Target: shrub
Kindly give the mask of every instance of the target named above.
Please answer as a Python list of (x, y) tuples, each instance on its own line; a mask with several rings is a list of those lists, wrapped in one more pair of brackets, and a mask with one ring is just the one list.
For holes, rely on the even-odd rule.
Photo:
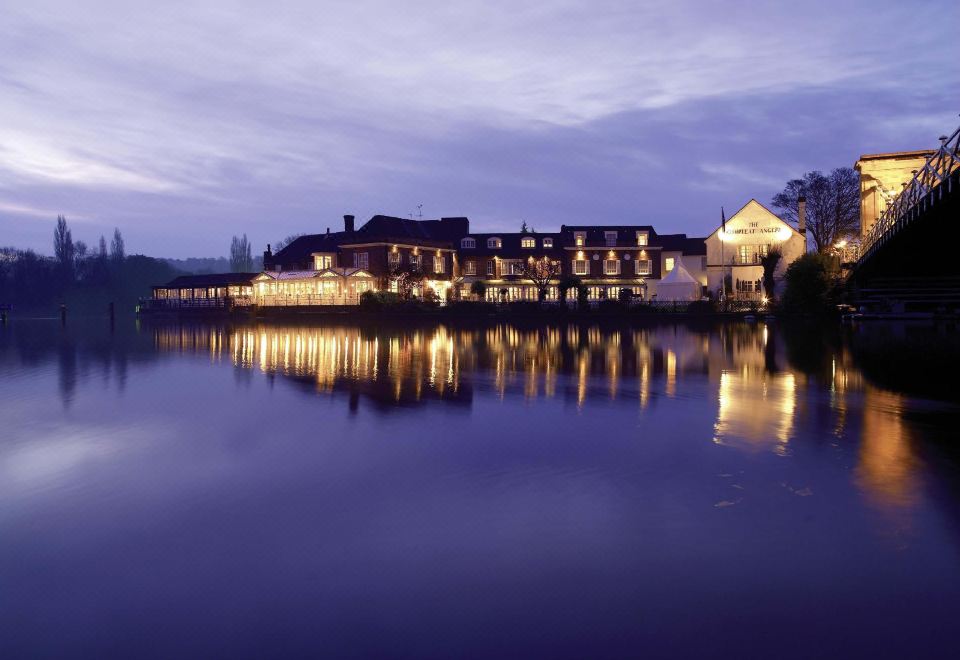
[(827, 264), (824, 257), (816, 253), (807, 253), (796, 260), (787, 268), (785, 276), (786, 285), (782, 300), (783, 309), (787, 312), (796, 313), (821, 313), (827, 310), (830, 284), (827, 272)]
[(470, 293), (475, 296), (480, 300), (484, 300), (487, 288), (486, 284), (482, 280), (477, 280), (472, 283), (470, 287)]

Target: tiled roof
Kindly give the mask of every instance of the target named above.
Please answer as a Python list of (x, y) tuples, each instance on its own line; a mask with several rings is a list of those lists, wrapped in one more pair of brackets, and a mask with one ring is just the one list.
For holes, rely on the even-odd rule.
[[(478, 234), (472, 233), (465, 237), (474, 238), (476, 242), (476, 248), (461, 248), (462, 239), (456, 243), (461, 258), (467, 258), (471, 256), (498, 256), (502, 258), (519, 258), (531, 255), (541, 255), (545, 253), (555, 253), (562, 254), (563, 240), (561, 233), (523, 233), (514, 232), (500, 233), (492, 232)], [(533, 238), (536, 242), (536, 248), (525, 248), (520, 245), (523, 238)], [(487, 242), (488, 238), (499, 238), (501, 242), (501, 248), (487, 248)], [(545, 237), (553, 240), (553, 248), (544, 248), (542, 242)]]
[(184, 275), (177, 277), (163, 285), (159, 285), (159, 288), (198, 288), (232, 286), (245, 286), (250, 285), (252, 281), (259, 273), (241, 273), (200, 274), (196, 275)]

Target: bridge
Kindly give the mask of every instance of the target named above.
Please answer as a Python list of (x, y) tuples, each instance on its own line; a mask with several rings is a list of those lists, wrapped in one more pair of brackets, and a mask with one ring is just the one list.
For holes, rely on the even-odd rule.
[(914, 174), (912, 178), (884, 210), (861, 243), (860, 255), (851, 272), (851, 280), (858, 305), (871, 311), (901, 313), (960, 313), (960, 127), (952, 135), (940, 137), (940, 146)]

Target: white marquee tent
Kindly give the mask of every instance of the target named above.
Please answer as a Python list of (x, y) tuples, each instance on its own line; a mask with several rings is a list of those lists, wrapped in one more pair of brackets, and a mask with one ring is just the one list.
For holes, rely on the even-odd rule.
[(682, 262), (678, 259), (674, 268), (657, 283), (657, 299), (665, 301), (695, 301), (700, 299), (702, 288), (700, 283), (683, 267)]

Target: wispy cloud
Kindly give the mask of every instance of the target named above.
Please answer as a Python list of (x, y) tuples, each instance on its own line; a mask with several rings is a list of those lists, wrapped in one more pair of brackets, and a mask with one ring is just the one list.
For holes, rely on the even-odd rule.
[[(954, 66), (958, 50), (946, 17), (959, 12), (949, 1), (838, 3), (813, 0), (801, 11), (775, 3), (722, 4), (692, 0), (641, 3), (609, 0), (518, 3), (506, 0), (404, 3), (360, 0), (352, 2), (207, 3), (37, 2), (6, 8), (0, 29), (0, 184), (49, 207), (49, 191), (114, 225), (135, 219), (139, 230), (160, 240), (171, 224), (196, 232), (200, 212), (205, 224), (196, 241), (213, 241), (242, 221), (251, 234), (303, 230), (304, 220), (347, 210), (401, 212), (427, 197), (444, 212), (470, 212), (491, 222), (512, 222), (512, 217), (552, 213), (553, 225), (581, 219), (581, 209), (625, 215), (641, 204), (667, 209), (689, 185), (661, 172), (687, 161), (705, 190), (738, 194), (772, 186), (788, 160), (771, 149), (786, 134), (806, 153), (823, 144), (825, 159), (857, 119), (911, 141), (927, 135), (960, 77)], [(916, 48), (915, 33), (945, 47)], [(696, 208), (678, 207), (676, 220), (696, 216)], [(575, 181), (594, 180), (593, 189), (577, 189)], [(863, 15), (881, 13), (885, 19), (863, 22)], [(889, 100), (886, 116), (875, 105)], [(814, 97), (822, 106), (802, 105)]]

